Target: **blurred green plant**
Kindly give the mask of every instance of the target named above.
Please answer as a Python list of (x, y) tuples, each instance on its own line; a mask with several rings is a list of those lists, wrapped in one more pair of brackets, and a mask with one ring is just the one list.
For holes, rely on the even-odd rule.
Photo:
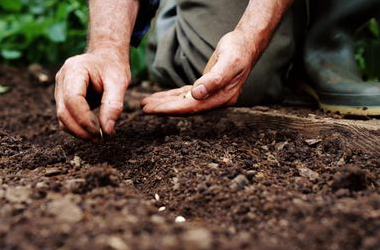
[(40, 63), (45, 65), (57, 63), (63, 61), (65, 57), (79, 53), (84, 50), (86, 43), (86, 28), (88, 20), (87, 13), (87, 8), (85, 1), (75, 0), (60, 1), (52, 0), (0, 0), (0, 52), (2, 59), (8, 62), (25, 64), (36, 63)]
[(5, 92), (9, 91), (10, 88), (9, 87), (0, 85), (0, 94), (7, 93)]
[[(83, 52), (86, 46), (86, 37), (88, 21), (88, 10), (87, 1), (79, 0), (68, 0), (64, 1), (50, 0), (0, 0), (0, 60), (6, 63), (16, 65), (28, 65), (34, 63), (38, 63), (43, 65), (49, 67), (62, 63), (66, 58)], [(133, 49), (131, 58), (132, 64), (132, 71), (134, 76), (141, 76), (146, 70), (144, 55), (145, 51), (143, 45), (138, 49)]]
[(358, 63), (359, 68), (362, 74), (364, 79), (368, 81), (380, 81), (380, 62), (379, 64), (380, 56), (380, 25), (379, 19), (372, 18), (362, 29), (361, 28), (358, 32), (356, 36), (356, 59)]

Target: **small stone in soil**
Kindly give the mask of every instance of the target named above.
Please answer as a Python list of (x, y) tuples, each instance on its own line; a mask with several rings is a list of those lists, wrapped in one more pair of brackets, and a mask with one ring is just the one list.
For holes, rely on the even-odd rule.
[(249, 183), (249, 182), (246, 176), (242, 174), (240, 174), (232, 180), (232, 183), (230, 187), (235, 191), (243, 190)]
[(252, 180), (255, 176), (256, 175), (256, 171), (254, 170), (248, 170), (246, 175), (248, 180)]
[(206, 191), (207, 189), (207, 185), (205, 183), (201, 183), (197, 185), (197, 191), (201, 193)]
[(288, 143), (287, 141), (283, 142), (280, 142), (275, 145), (276, 150), (279, 151), (283, 150), (284, 148)]
[(192, 229), (183, 233), (182, 238), (182, 239), (184, 243), (185, 249), (198, 250), (203, 250), (210, 249), (212, 245), (212, 238), (211, 234), (208, 230), (201, 228), (197, 229)]
[(69, 223), (76, 223), (82, 220), (83, 214), (82, 210), (73, 202), (70, 196), (67, 196), (62, 199), (58, 199), (53, 201), (49, 204), (48, 203), (47, 212), (50, 214), (54, 215), (59, 221)]
[(210, 163), (209, 162), (208, 167), (214, 169), (218, 169), (219, 168), (219, 164), (215, 163)]
[(71, 163), (70, 164), (76, 167), (80, 167), (82, 162), (82, 161), (79, 156), (74, 156), (73, 160), (69, 162)]
[(111, 236), (107, 239), (107, 243), (109, 247), (115, 250), (129, 250), (129, 248), (124, 241), (124, 240), (119, 237), (115, 236)]
[(161, 225), (165, 223), (165, 218), (161, 216), (157, 215), (152, 215), (150, 219), (151, 222), (157, 225)]
[(81, 178), (77, 178), (75, 179), (71, 179), (66, 181), (65, 186), (66, 188), (70, 190), (74, 190), (80, 188), (80, 186), (84, 184), (85, 183), (85, 179)]
[(175, 219), (175, 223), (182, 223), (186, 222), (186, 219), (182, 216), (177, 216)]
[(308, 139), (304, 141), (310, 146), (313, 146), (320, 143), (321, 142), (323, 141), (320, 139)]
[(316, 172), (308, 168), (304, 167), (300, 167), (299, 169), (298, 167), (299, 174), (300, 176), (305, 177), (311, 180), (312, 181), (313, 181), (319, 178), (319, 174)]
[(29, 200), (30, 192), (30, 191), (28, 188), (21, 186), (13, 188), (8, 188), (5, 193), (5, 196), (6, 200), (12, 203), (20, 203), (25, 202)]
[(43, 188), (47, 188), (48, 186), (45, 182), (41, 181), (43, 182), (39, 182), (36, 184), (36, 188), (39, 189)]
[(134, 187), (134, 183), (133, 180), (127, 179), (129, 180), (125, 180), (124, 182), (127, 186)]
[(264, 179), (266, 177), (264, 173), (262, 172), (260, 172), (256, 174), (255, 177), (255, 178), (260, 179)]
[(58, 175), (60, 175), (63, 171), (57, 168), (53, 168), (55, 167), (51, 168), (47, 168), (45, 171), (45, 175), (46, 177), (50, 177)]

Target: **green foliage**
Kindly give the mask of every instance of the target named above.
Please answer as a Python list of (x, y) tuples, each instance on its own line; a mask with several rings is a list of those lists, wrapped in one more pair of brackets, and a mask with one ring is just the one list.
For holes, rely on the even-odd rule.
[(374, 18), (370, 20), (366, 26), (360, 30), (357, 35), (356, 46), (356, 58), (361, 72), (364, 78), (369, 81), (380, 81), (380, 66), (379, 62), (380, 56), (380, 29), (379, 20)]
[(3, 61), (15, 64), (21, 64), (40, 63), (46, 65), (55, 64), (61, 62), (69, 56), (82, 52), (86, 45), (86, 30), (88, 19), (86, 1), (76, 0), (57, 1), (55, 0), (0, 0), (0, 56)]
[[(0, 60), (7, 63), (27, 65), (34, 63), (39, 63), (49, 67), (63, 62), (66, 58), (83, 52), (86, 46), (87, 29), (88, 21), (88, 10), (87, 1), (81, 0), (68, 0), (64, 1), (50, 0), (0, 0)], [(142, 46), (138, 49), (132, 49), (131, 62), (132, 60), (132, 73), (134, 77), (141, 76), (146, 73), (144, 40)]]
[(10, 88), (5, 86), (0, 85), (0, 94), (6, 93), (6, 92), (10, 90)]

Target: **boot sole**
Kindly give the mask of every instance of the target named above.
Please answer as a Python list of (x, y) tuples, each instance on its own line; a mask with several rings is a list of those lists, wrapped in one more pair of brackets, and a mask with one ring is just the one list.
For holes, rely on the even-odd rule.
[(333, 113), (338, 113), (344, 115), (348, 115), (369, 116), (380, 116), (380, 106), (361, 106), (339, 105), (334, 105), (323, 103), (321, 102), (318, 94), (314, 89), (307, 85), (303, 83), (301, 83), (301, 89), (314, 98), (318, 103), (321, 110), (326, 113), (330, 112)]

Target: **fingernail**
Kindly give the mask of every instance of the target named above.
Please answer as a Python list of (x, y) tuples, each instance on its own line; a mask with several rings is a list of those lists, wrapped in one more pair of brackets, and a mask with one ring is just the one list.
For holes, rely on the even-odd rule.
[(115, 127), (115, 123), (117, 123), (113, 120), (108, 120), (106, 124), (105, 132), (109, 135), (112, 133)]
[(199, 99), (204, 99), (208, 97), (208, 93), (206, 87), (202, 84), (197, 86), (192, 90), (192, 96), (193, 94), (194, 98)]
[(90, 121), (90, 123), (85, 128), (86, 131), (93, 135), (97, 135), (99, 132), (100, 125), (99, 124), (98, 118), (92, 112), (88, 114), (88, 118)]

